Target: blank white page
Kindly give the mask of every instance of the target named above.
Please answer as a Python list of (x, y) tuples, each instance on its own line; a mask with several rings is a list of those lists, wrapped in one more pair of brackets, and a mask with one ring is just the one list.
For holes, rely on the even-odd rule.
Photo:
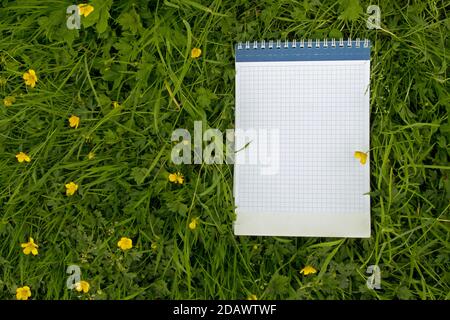
[[(369, 86), (370, 60), (345, 60), (341, 61), (288, 61), (236, 62), (236, 139), (235, 143), (234, 192), (237, 218), (234, 227), (236, 235), (309, 236), (338, 237), (370, 237), (370, 179), (369, 158), (364, 166), (354, 156), (355, 151), (369, 152)], [(272, 150), (266, 158), (262, 159), (263, 150)], [(252, 162), (248, 159), (258, 159)]]

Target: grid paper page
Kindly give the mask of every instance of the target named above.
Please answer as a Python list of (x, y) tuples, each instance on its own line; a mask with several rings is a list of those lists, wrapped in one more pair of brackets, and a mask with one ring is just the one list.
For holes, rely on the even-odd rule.
[[(364, 166), (354, 156), (355, 151), (367, 152), (369, 148), (369, 83), (370, 61), (361, 60), (355, 61), (344, 61), (240, 62), (236, 62), (236, 157), (234, 187), (237, 218), (234, 233), (244, 235), (311, 236), (370, 237), (370, 197), (364, 194), (369, 192), (369, 159)], [(265, 159), (261, 156), (264, 152), (269, 153)], [(249, 159), (257, 159), (256, 163), (250, 163)]]

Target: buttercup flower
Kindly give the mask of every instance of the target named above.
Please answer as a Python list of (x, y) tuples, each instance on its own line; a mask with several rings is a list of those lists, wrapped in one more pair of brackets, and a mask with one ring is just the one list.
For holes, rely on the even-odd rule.
[(131, 239), (126, 237), (122, 237), (117, 244), (120, 249), (124, 250), (124, 251), (132, 248), (132, 241)]
[(191, 230), (195, 230), (198, 224), (198, 220), (197, 218), (193, 218), (189, 224), (190, 225), (188, 225)]
[(75, 194), (75, 193), (78, 189), (78, 185), (76, 183), (72, 182), (69, 183), (65, 185), (66, 189), (66, 194), (67, 196), (71, 196)]
[(169, 174), (169, 181), (174, 183), (177, 184), (183, 184), (184, 180), (184, 178), (182, 174), (178, 172), (176, 173)]
[(86, 4), (78, 4), (79, 14), (85, 17), (86, 17), (94, 11), (94, 7), (92, 5)]
[(87, 156), (89, 160), (91, 160), (95, 158), (95, 153), (91, 151), (92, 152), (89, 152)]
[(31, 291), (29, 286), (25, 286), (16, 289), (16, 299), (19, 300), (28, 300), (29, 297), (31, 297)]
[(254, 294), (250, 294), (247, 298), (247, 300), (258, 300), (257, 296)]
[(23, 79), (25, 80), (25, 84), (34, 88), (38, 80), (37, 76), (34, 70), (33, 69), (29, 69), (28, 71), (23, 74)]
[(30, 237), (28, 243), (22, 243), (21, 246), (23, 249), (23, 253), (26, 255), (33, 254), (35, 257), (38, 253), (38, 249), (37, 251), (38, 245), (34, 242), (33, 238)]
[(355, 151), (354, 156), (357, 160), (358, 158), (360, 162), (363, 166), (366, 163), (368, 155), (366, 155), (368, 154), (361, 151)]
[(90, 289), (90, 285), (87, 281), (83, 281), (83, 280), (81, 281), (76, 283), (75, 286), (75, 290), (79, 292), (88, 293), (89, 289)]
[(23, 152), (18, 152), (20, 153), (16, 154), (16, 158), (19, 163), (21, 163), (25, 161), (26, 162), (30, 162), (31, 160), (31, 159), (27, 154)]
[(80, 118), (74, 115), (72, 115), (69, 119), (69, 123), (70, 127), (74, 128), (78, 128), (80, 122)]
[(191, 51), (191, 58), (195, 58), (193, 59), (200, 57), (202, 52), (203, 51), (199, 48), (193, 48)]
[(15, 98), (11, 96), (8, 96), (3, 99), (3, 104), (7, 107), (8, 107), (12, 106), (16, 99)]
[(306, 275), (313, 274), (317, 273), (317, 270), (313, 267), (309, 265), (306, 266), (302, 269), (300, 270), (300, 274), (302, 274), (306, 276)]

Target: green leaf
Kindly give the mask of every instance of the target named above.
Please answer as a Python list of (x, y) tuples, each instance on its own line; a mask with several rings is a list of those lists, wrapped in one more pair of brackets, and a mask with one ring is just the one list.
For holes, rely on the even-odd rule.
[(204, 88), (199, 88), (197, 91), (197, 102), (201, 108), (208, 108), (210, 105), (212, 100), (217, 99), (217, 95), (208, 89)]
[(119, 42), (114, 43), (113, 47), (117, 49), (118, 50), (120, 55), (124, 57), (131, 55), (131, 54), (133, 50), (133, 46), (124, 38), (120, 38)]
[(339, 19), (352, 22), (356, 21), (363, 12), (362, 8), (360, 5), (359, 0), (340, 0), (340, 6), (341, 10), (343, 10), (340, 16), (339, 15)]
[(106, 31), (108, 26), (109, 12), (106, 10), (102, 10), (100, 17), (97, 23), (96, 28), (98, 33), (102, 33)]
[(332, 29), (329, 33), (329, 38), (330, 38), (333, 39), (331, 38), (339, 39), (343, 37), (343, 35), (341, 31), (337, 29)]
[(120, 139), (111, 129), (108, 129), (105, 134), (105, 135), (104, 139), (106, 144), (112, 145), (117, 143), (121, 140)]
[(92, 0), (92, 6), (94, 7), (94, 11), (87, 17), (82, 17), (82, 25), (86, 28), (91, 26), (96, 25), (96, 29), (98, 33), (102, 33), (106, 31), (108, 26), (109, 12), (112, 4), (112, 0)]
[(117, 20), (119, 24), (122, 28), (124, 30), (128, 30), (134, 35), (138, 33), (142, 28), (142, 25), (140, 20), (140, 16), (136, 13), (134, 9), (129, 12), (122, 13)]
[(289, 277), (277, 274), (276, 272), (272, 277), (266, 289), (265, 293), (268, 294), (276, 296), (282, 296), (286, 295), (289, 291), (290, 284), (289, 286), (290, 281)]
[(146, 173), (147, 173), (147, 169), (145, 168), (136, 167), (131, 169), (131, 175), (137, 184), (140, 185), (144, 182)]
[(186, 204), (176, 201), (168, 203), (167, 202), (167, 206), (169, 210), (169, 211), (183, 215), (187, 214), (188, 208)]

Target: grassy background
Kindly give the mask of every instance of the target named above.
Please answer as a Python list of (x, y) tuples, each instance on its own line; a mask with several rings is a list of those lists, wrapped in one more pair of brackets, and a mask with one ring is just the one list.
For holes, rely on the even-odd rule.
[[(96, 8), (88, 18), (82, 18), (81, 30), (67, 30), (65, 10), (72, 1), (18, 0), (0, 2), (0, 98), (15, 96), (17, 101), (10, 107), (0, 106), (0, 299), (13, 299), (17, 286), (30, 285), (34, 299), (99, 299), (214, 298), (241, 299), (255, 293), (260, 299), (393, 299), (450, 299), (450, 173), (449, 64), (450, 2), (442, 0), (414, 1), (286, 0), (246, 1), (219, 0), (209, 1), (179, 0), (89, 1)], [(371, 147), (372, 235), (371, 239), (233, 237), (232, 165), (175, 165), (170, 161), (171, 133), (175, 128), (193, 129), (194, 120), (203, 120), (205, 127), (224, 129), (233, 128), (234, 109), (234, 43), (245, 40), (368, 37), (372, 41), (371, 94)], [(91, 284), (89, 295), (82, 296), (66, 288), (66, 268), (72, 264), (80, 265), (83, 279)], [(382, 30), (368, 30), (366, 8), (371, 3), (381, 7)], [(366, 268), (373, 263), (381, 268), (381, 291), (366, 288)], [(39, 246), (39, 256), (24, 256), (19, 245), (31, 235)], [(30, 68), (36, 71), (39, 81), (35, 89), (26, 88), (21, 75)], [(124, 253), (117, 248), (117, 242), (122, 235), (132, 238), (137, 247)], [(168, 183), (168, 173), (182, 171), (187, 182), (181, 186)], [(81, 186), (75, 196), (66, 198), (64, 186), (68, 181), (76, 181)], [(29, 153), (33, 160), (28, 164), (18, 164), (14, 155), (21, 150)], [(82, 119), (79, 129), (69, 129), (68, 119), (74, 113)], [(298, 271), (307, 264), (313, 265), (319, 273), (306, 277)], [(192, 232), (187, 225), (192, 217), (200, 218), (200, 226)], [(189, 54), (193, 47), (202, 48), (202, 56), (194, 61)], [(113, 110), (111, 101), (119, 101), (122, 107)], [(95, 160), (86, 159), (89, 151), (95, 151)]]

